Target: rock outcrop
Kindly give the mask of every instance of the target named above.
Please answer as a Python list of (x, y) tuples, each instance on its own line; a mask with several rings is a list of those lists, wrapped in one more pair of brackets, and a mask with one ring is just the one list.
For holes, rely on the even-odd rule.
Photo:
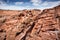
[(44, 9), (43, 11), (37, 9), (29, 10), (19, 10), (21, 11), (16, 10), (12, 11), (14, 10), (0, 10), (0, 40), (60, 40), (60, 5), (58, 6), (57, 6), (53, 8), (48, 9)]

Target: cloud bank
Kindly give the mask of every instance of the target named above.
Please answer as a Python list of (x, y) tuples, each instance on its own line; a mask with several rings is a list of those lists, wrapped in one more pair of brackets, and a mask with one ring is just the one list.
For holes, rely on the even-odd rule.
[(20, 2), (22, 1), (16, 1), (18, 2), (11, 3), (8, 1), (6, 2), (2, 0), (0, 0), (0, 9), (4, 9), (9, 10), (7, 9), (12, 10), (17, 10), (30, 9), (42, 9), (51, 8), (55, 6), (60, 5), (60, 1), (49, 1), (45, 0), (47, 1), (37, 0), (30, 0), (30, 2), (22, 2), (24, 1)]

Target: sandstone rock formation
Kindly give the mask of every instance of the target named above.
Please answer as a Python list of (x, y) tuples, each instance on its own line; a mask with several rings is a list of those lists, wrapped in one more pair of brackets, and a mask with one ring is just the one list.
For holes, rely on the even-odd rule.
[(37, 9), (31, 10), (19, 10), (21, 11), (16, 10), (12, 11), (14, 10), (0, 10), (0, 40), (60, 40), (60, 5), (58, 6), (57, 6), (53, 8), (48, 9), (44, 9), (43, 11)]

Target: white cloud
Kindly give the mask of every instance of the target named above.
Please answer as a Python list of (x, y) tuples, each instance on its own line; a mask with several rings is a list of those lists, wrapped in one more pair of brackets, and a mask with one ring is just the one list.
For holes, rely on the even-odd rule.
[(18, 6), (13, 6), (3, 5), (5, 6), (0, 6), (0, 9), (4, 9), (9, 10), (7, 9), (12, 10), (22, 10), (26, 7)]
[(21, 4), (23, 4), (23, 2), (16, 2), (15, 5), (10, 5), (5, 2), (1, 0), (0, 1), (0, 9), (2, 9), (9, 10), (7, 9), (12, 10), (21, 10), (27, 7), (20, 6), (16, 6), (16, 5)]
[(16, 5), (20, 4), (18, 5), (25, 3), (23, 2), (15, 2)]
[(7, 5), (3, 5), (1, 6), (0, 4), (0, 9), (11, 10), (19, 10), (30, 9), (34, 9), (32, 7), (28, 6), (20, 6), (12, 5), (14, 6), (10, 5), (11, 6)]
[(50, 8), (60, 5), (60, 1), (53, 2), (48, 2), (46, 1), (40, 5), (46, 8)]
[(45, 2), (41, 4), (44, 6), (49, 6), (47, 5), (55, 6), (60, 4), (60, 1), (50, 2), (45, 1)]
[(47, 9), (55, 7), (59, 5), (60, 5), (60, 1), (53, 2), (49, 2), (45, 1), (44, 3), (40, 4), (41, 5), (37, 8), (39, 9), (43, 9), (41, 10), (46, 9)]
[(56, 6), (59, 5), (60, 5), (60, 1), (53, 1), (55, 2), (49, 1), (50, 2), (46, 1), (44, 2), (41, 0), (31, 0), (33, 6), (36, 6), (36, 8), (41, 9), (51, 8)]
[(51, 2), (46, 1), (44, 2), (41, 0), (31, 0), (33, 6), (43, 6), (41, 5), (48, 7), (46, 6), (52, 5), (50, 6), (55, 6), (59, 4), (60, 4), (60, 1), (55, 1), (53, 2), (49, 1)]
[(7, 3), (1, 0), (0, 1), (0, 6), (5, 5), (7, 5)]
[[(55, 1), (54, 2), (48, 2), (46, 1), (42, 3), (42, 0), (31, 0), (32, 4), (29, 4), (29, 3), (24, 3), (24, 2), (15, 2), (15, 5), (10, 5), (10, 6), (6, 2), (0, 1), (0, 9), (9, 9), (9, 10), (23, 10), (23, 9), (46, 9), (46, 8), (52, 8), (52, 7), (55, 7), (55, 6), (60, 5), (60, 1), (57, 1), (55, 2)], [(25, 5), (28, 4), (27, 6), (19, 6), (19, 5), (21, 5), (21, 4), (25, 4)], [(33, 5), (32, 4), (33, 4)], [(17, 6), (18, 5), (18, 6)], [(32, 5), (32, 6), (31, 5)]]
[(31, 0), (32, 4), (35, 6), (40, 6), (38, 5), (42, 3), (42, 0)]
[(1, 2), (0, 0), (0, 4), (3, 4), (2, 0)]
[(32, 0), (30, 1), (36, 3), (40, 1), (41, 0)]

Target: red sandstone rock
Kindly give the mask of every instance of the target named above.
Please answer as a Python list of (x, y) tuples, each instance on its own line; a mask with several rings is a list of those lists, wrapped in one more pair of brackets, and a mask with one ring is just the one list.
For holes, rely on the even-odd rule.
[(16, 10), (12, 11), (14, 10), (0, 10), (0, 40), (60, 40), (60, 4), (59, 6), (52, 8), (43, 10), (43, 11), (37, 9), (31, 10), (19, 10), (21, 11)]

